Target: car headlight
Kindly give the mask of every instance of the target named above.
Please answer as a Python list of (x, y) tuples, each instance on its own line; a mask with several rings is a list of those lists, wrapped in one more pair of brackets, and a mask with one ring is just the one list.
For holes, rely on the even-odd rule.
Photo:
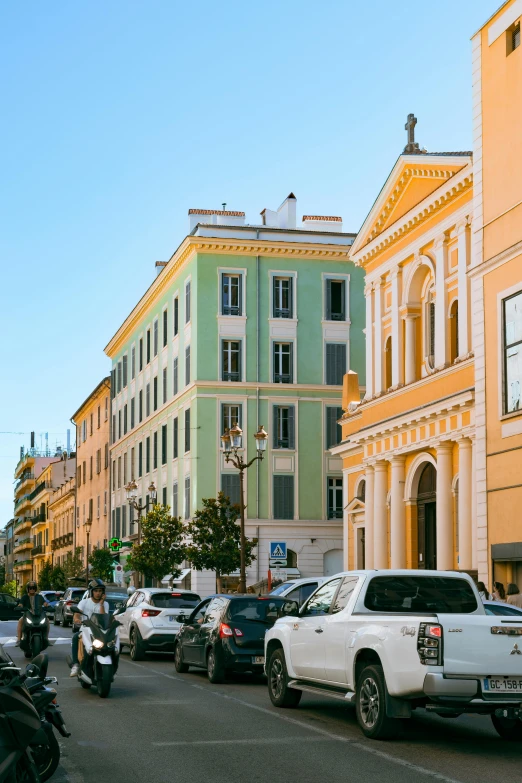
[(93, 647), (97, 649), (102, 649), (104, 646), (104, 642), (100, 640), (97, 639), (93, 641)]

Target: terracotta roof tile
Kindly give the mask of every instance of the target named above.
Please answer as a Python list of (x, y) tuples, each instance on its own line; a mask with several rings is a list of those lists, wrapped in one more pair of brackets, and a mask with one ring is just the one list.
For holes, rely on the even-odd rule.
[(336, 216), (326, 216), (308, 215), (304, 215), (302, 219), (304, 221), (308, 220), (315, 221), (325, 221), (338, 222), (342, 222), (342, 217)]
[(214, 215), (222, 215), (240, 217), (245, 217), (245, 212), (239, 211), (229, 211), (221, 210), (189, 209), (188, 214)]

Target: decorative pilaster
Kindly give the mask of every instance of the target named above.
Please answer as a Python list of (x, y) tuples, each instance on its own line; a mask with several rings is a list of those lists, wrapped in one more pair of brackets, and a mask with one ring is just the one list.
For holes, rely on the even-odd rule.
[(398, 267), (391, 272), (392, 309), (392, 386), (396, 387), (404, 384), (403, 373), (403, 356), (402, 333), (402, 327), (400, 315), (400, 301), (402, 285), (402, 269)]
[(366, 483), (365, 488), (365, 568), (370, 569), (374, 568), (374, 475), (374, 467), (371, 465), (366, 465), (365, 478)]
[(467, 275), (467, 269), (469, 261), (469, 248), (470, 242), (469, 233), (469, 218), (467, 217), (457, 224), (458, 271), (458, 356), (464, 358), (470, 352), (469, 327), (469, 285)]
[(454, 566), (453, 559), (453, 507), (452, 484), (452, 442), (446, 441), (437, 445), (437, 474), (436, 497), (436, 521), (437, 543), (437, 570), (452, 570)]
[(374, 478), (374, 507), (373, 511), (374, 521), (374, 568), (379, 569), (384, 569), (388, 568), (387, 516), (387, 490), (388, 482), (387, 478), (388, 466), (386, 461), (380, 461), (375, 463), (374, 469), (375, 473)]
[(380, 394), (383, 390), (383, 346), (382, 323), (382, 281), (380, 277), (374, 284), (374, 314), (375, 318), (374, 325), (374, 394)]
[(471, 440), (466, 437), (458, 441), (459, 456), (458, 509), (459, 543), (459, 569), (468, 571), (473, 568), (472, 547), (472, 447)]
[(417, 349), (416, 320), (420, 315), (416, 312), (411, 312), (407, 307), (403, 307), (401, 311), (401, 316), (405, 325), (404, 365), (405, 373), (405, 384), (413, 383), (417, 378)]
[(405, 478), (405, 456), (394, 456), (391, 461), (391, 513), (390, 520), (391, 568), (406, 568), (406, 528), (404, 494)]
[(447, 323), (446, 312), (447, 308), (446, 299), (446, 288), (445, 281), (447, 266), (447, 239), (445, 234), (441, 234), (436, 240), (434, 244), (435, 264), (436, 267), (435, 272), (436, 276), (435, 285), (436, 296), (435, 303), (435, 369), (443, 369), (447, 363)]
[(366, 307), (366, 327), (365, 331), (366, 339), (366, 399), (371, 399), (374, 393), (373, 370), (373, 347), (374, 341), (373, 318), (373, 304), (372, 299), (373, 289), (372, 285), (368, 285), (364, 288)]

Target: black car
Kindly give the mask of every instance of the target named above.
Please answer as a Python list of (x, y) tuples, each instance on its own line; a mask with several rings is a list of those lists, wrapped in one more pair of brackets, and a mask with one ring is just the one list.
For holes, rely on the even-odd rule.
[(6, 593), (0, 593), (0, 620), (17, 620), (22, 616), (23, 612), (22, 608), (17, 606), (18, 602), (18, 599), (14, 598), (10, 595)]
[(298, 606), (295, 601), (271, 596), (261, 597), (245, 595), (214, 595), (201, 602), (187, 619), (179, 618), (183, 623), (175, 640), (175, 665), (178, 672), (187, 672), (190, 666), (206, 668), (210, 682), (215, 683), (223, 682), (227, 673), (231, 671), (262, 673), (264, 669), (264, 639), (266, 631), (274, 624), (278, 617), (298, 613)]
[(63, 595), (55, 606), (54, 619), (54, 625), (61, 625), (65, 628), (72, 623), (73, 615), (71, 607), (82, 599), (86, 589), (85, 587), (70, 587), (65, 590)]

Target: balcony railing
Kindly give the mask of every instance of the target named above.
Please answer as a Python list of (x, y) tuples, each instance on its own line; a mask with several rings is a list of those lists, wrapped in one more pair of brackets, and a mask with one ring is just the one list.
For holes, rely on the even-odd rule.
[(32, 561), (31, 559), (28, 559), (19, 561), (13, 563), (13, 567), (16, 571), (17, 568), (26, 569), (32, 567)]
[(32, 557), (45, 553), (45, 548), (42, 544), (32, 548), (31, 553)]
[(293, 382), (292, 379), (292, 374), (276, 373), (274, 376), (274, 383), (283, 383), (290, 384)]
[(30, 501), (30, 493), (26, 493), (26, 494), (17, 499), (14, 506), (15, 510), (20, 507), (25, 503), (29, 501)]
[(31, 520), (32, 524), (35, 525), (46, 521), (46, 516), (45, 512), (42, 512), (37, 515), (32, 517)]
[(30, 517), (22, 517), (24, 518), (18, 520), (14, 525), (15, 530), (20, 527), (24, 525), (29, 524), (29, 526), (32, 522), (32, 518)]
[(238, 382), (241, 380), (240, 373), (238, 372), (223, 372), (223, 381), (228, 382)]
[(51, 482), (45, 481), (37, 485), (33, 491), (29, 494), (29, 498), (32, 500), (42, 491), (47, 488), (49, 488), (52, 486)]
[(52, 540), (51, 547), (53, 551), (62, 547), (70, 545), (73, 543), (73, 533), (68, 533)]
[(328, 518), (331, 519), (342, 519), (343, 517), (343, 512), (342, 508), (337, 508), (329, 507), (328, 512)]
[(23, 474), (22, 475), (19, 480), (15, 486), (15, 494), (24, 482), (29, 480), (33, 480), (35, 477), (33, 472), (30, 471)]

